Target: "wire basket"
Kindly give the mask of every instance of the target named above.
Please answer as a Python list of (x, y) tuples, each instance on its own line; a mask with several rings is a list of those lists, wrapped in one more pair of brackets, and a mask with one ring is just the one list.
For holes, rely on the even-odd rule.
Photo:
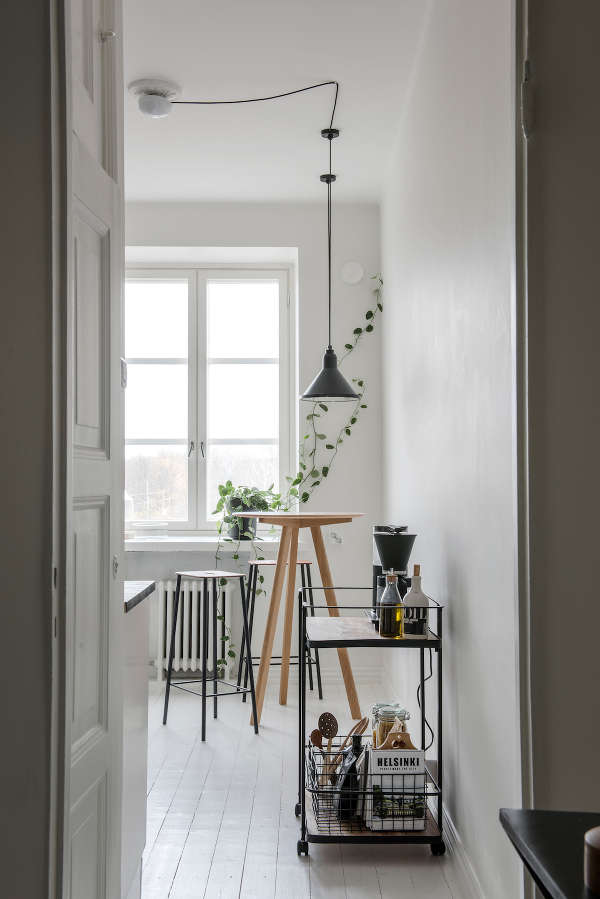
[(349, 747), (341, 751), (345, 736), (339, 734), (332, 744), (331, 751), (321, 750), (309, 743), (306, 748), (306, 782), (307, 800), (310, 804), (315, 826), (319, 832), (331, 835), (380, 831), (404, 833), (408, 831), (424, 832), (432, 816), (427, 805), (441, 793), (427, 769), (424, 750), (374, 750), (365, 743), (354, 770), (344, 775), (344, 757)]

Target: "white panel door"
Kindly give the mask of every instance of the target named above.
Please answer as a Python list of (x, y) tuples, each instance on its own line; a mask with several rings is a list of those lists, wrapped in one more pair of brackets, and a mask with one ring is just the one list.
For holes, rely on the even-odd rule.
[(116, 0), (107, 22), (107, 6), (100, 0), (67, 0), (67, 40), (70, 44), (70, 147), (68, 177), (68, 251), (69, 291), (67, 314), (68, 491), (67, 496), (67, 589), (65, 613), (65, 776), (63, 852), (63, 899), (119, 899), (121, 892), (122, 684), (123, 593), (121, 572), (122, 542), (122, 401), (120, 379), (122, 286), (123, 280), (123, 190), (119, 179), (122, 132), (120, 105), (112, 101), (121, 82), (120, 37), (102, 40), (103, 29), (118, 31)]

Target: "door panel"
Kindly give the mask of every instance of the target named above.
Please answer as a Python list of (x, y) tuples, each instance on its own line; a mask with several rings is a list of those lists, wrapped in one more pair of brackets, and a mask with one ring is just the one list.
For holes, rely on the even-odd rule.
[(117, 179), (118, 141), (118, 129), (114, 128), (114, 110), (119, 106), (116, 102), (116, 91), (120, 75), (120, 67), (116, 65), (115, 50), (115, 31), (118, 7), (114, 0), (70, 0), (71, 24), (71, 64), (73, 129), (97, 163), (103, 167), (107, 173)]
[(74, 594), (73, 676), (73, 698), (71, 736), (73, 754), (83, 750), (86, 743), (107, 731), (109, 610), (108, 603), (110, 588), (108, 581), (110, 564), (109, 557), (110, 532), (109, 527), (109, 496), (80, 501), (75, 503), (73, 532)]
[(83, 206), (79, 204), (74, 217), (74, 244), (73, 251), (75, 272), (74, 276), (75, 332), (75, 431), (74, 435), (75, 447), (79, 450), (96, 450), (108, 457), (108, 441), (110, 416), (109, 393), (109, 369), (100, 365), (109, 338), (108, 331), (110, 320), (110, 266), (108, 233), (105, 225)]
[(106, 893), (107, 850), (106, 837), (106, 822), (107, 800), (106, 778), (102, 778), (85, 793), (72, 810), (71, 819), (72, 834), (71, 841), (71, 864), (69, 882), (71, 896), (81, 899), (103, 899)]

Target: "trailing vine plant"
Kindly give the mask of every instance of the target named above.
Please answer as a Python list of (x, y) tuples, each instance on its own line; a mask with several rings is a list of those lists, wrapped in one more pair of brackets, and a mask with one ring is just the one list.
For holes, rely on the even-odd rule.
[[(221, 516), (217, 522), (218, 545), (215, 554), (215, 567), (218, 568), (223, 544), (231, 545), (233, 561), (239, 561), (240, 540), (251, 541), (256, 560), (264, 559), (260, 545), (260, 537), (254, 533), (240, 534), (236, 539), (225, 532), (236, 519), (232, 515), (228, 500), (231, 495), (242, 497), (242, 507), (237, 507), (239, 511), (253, 506), (245, 504), (244, 499), (249, 496), (260, 496), (263, 510), (287, 511), (299, 504), (306, 504), (324, 479), (328, 477), (341, 447), (351, 436), (363, 410), (367, 408), (365, 398), (367, 387), (365, 378), (351, 378), (358, 396), (347, 418), (332, 436), (327, 436), (325, 423), (329, 408), (326, 403), (314, 401), (305, 417), (306, 428), (299, 446), (299, 468), (295, 475), (286, 475), (287, 489), (283, 494), (273, 493), (273, 485), (266, 491), (253, 488), (234, 487), (231, 481), (219, 486), (219, 498), (215, 512)], [(339, 360), (340, 364), (355, 350), (366, 334), (373, 332), (377, 318), (383, 310), (382, 296), (383, 282), (381, 274), (373, 275), (373, 304), (364, 315), (364, 322), (353, 330), (351, 341), (344, 344), (344, 351)], [(236, 652), (231, 640), (231, 631), (226, 624), (227, 656), (231, 659), (235, 658)], [(259, 572), (256, 595), (263, 593), (264, 576)], [(227, 659), (218, 659), (218, 665), (221, 670), (227, 665)], [(220, 579), (220, 587), (225, 586), (226, 580)]]

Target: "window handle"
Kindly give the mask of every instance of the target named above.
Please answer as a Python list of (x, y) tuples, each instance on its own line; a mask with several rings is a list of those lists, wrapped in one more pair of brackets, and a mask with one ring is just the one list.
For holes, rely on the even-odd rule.
[(188, 457), (189, 458), (194, 450), (195, 448), (195, 443), (192, 439), (189, 444)]

